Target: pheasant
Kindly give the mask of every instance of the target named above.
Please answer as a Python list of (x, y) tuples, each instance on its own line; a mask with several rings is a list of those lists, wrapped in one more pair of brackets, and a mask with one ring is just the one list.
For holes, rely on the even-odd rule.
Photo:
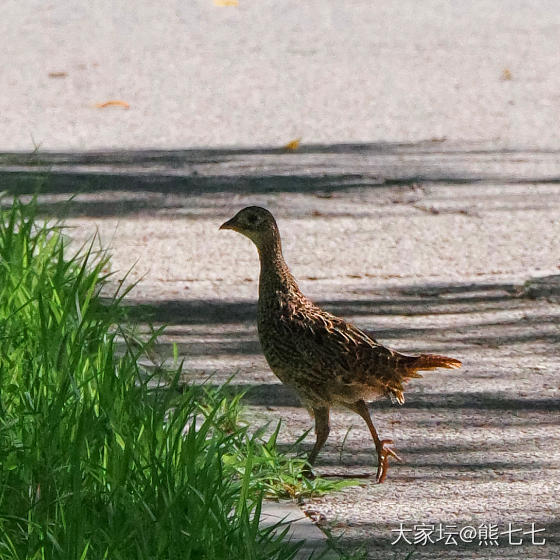
[(245, 235), (256, 245), (260, 260), (259, 294), (257, 320), (259, 337), (264, 355), (273, 373), (284, 383), (294, 388), (315, 419), (316, 441), (310, 453), (303, 474), (312, 478), (312, 467), (329, 434), (330, 428), (330, 410), (332, 406), (343, 406), (358, 414), (366, 423), (374, 442), (378, 460), (376, 479), (381, 484), (386, 478), (390, 457), (400, 461), (390, 439), (380, 439), (374, 426), (366, 403), (380, 396), (389, 397), (400, 404), (404, 403), (403, 386), (409, 379), (423, 377), (417, 372), (439, 368), (458, 368), (462, 365), (459, 360), (439, 355), (425, 354), (418, 356), (404, 355), (382, 345), (369, 335), (352, 324), (321, 309), (303, 295), (283, 258), (279, 231), (273, 215), (264, 208), (253, 206), (240, 210), (233, 218), (221, 225), (220, 229), (230, 229)]

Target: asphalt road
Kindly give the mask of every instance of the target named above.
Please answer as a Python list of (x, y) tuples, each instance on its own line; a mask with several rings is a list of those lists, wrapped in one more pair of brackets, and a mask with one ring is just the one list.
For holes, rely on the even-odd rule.
[[(557, 125), (560, 100), (560, 4), (555, 0), (474, 0), (466, 2), (400, 0), (395, 2), (300, 0), (238, 0), (238, 6), (218, 7), (219, 0), (186, 0), (118, 2), (103, 0), (92, 2), (45, 2), (41, 0), (3, 0), (0, 12), (0, 150), (67, 150), (212, 147), (219, 146), (278, 146), (300, 136), (306, 143), (397, 142), (444, 138), (453, 141), (481, 141), (497, 146), (548, 148), (560, 147), (560, 130)], [(107, 100), (124, 100), (131, 108), (95, 108)]]

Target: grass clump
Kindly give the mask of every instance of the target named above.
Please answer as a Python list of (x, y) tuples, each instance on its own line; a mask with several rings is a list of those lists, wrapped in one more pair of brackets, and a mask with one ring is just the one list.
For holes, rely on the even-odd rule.
[(155, 339), (129, 345), (122, 314), (121, 292), (108, 301), (100, 299), (100, 290), (106, 279), (108, 257), (86, 247), (70, 258), (59, 228), (37, 224), (34, 203), (24, 204), (17, 200), (0, 215), (0, 556), (1, 560), (46, 559), (241, 559), (288, 559), (294, 556), (297, 546), (284, 543), (280, 532), (258, 527), (262, 497), (276, 475), (266, 461), (274, 450), (231, 421), (232, 415), (219, 391), (202, 399), (199, 392), (178, 390), (179, 369), (165, 387), (153, 382), (162, 372), (148, 374), (137, 365)]

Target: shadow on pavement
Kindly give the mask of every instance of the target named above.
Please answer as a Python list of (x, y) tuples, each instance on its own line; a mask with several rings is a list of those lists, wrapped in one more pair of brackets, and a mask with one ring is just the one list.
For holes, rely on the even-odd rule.
[[(408, 399), (404, 405), (407, 410), (440, 410), (457, 411), (461, 410), (484, 411), (516, 411), (533, 412), (537, 411), (550, 412), (560, 412), (560, 404), (559, 399), (547, 398), (538, 399), (521, 397), (515, 399), (503, 392), (455, 392), (445, 395), (438, 393), (415, 393), (413, 399)], [(301, 402), (294, 391), (289, 387), (282, 384), (240, 384), (230, 383), (228, 387), (232, 395), (242, 392), (246, 393), (243, 400), (246, 404), (285, 407), (301, 406)], [(398, 407), (386, 399), (381, 399), (374, 402), (372, 410), (387, 410)], [(508, 421), (501, 417), (496, 420), (502, 426)], [(206, 383), (204, 387), (211, 389), (218, 386)], [(465, 425), (465, 420), (461, 418), (461, 425)]]
[[(414, 351), (414, 341), (421, 338), (430, 340), (431, 352), (442, 352), (451, 345), (504, 348), (522, 344), (538, 342), (548, 347), (560, 343), (559, 318), (557, 314), (534, 314), (533, 303), (524, 297), (521, 287), (510, 284), (486, 284), (457, 283), (394, 288), (369, 294), (367, 299), (320, 300), (315, 302), (330, 312), (353, 321), (381, 343), (391, 345), (391, 341), (398, 340), (402, 351)], [(143, 301), (127, 300), (130, 318), (136, 322), (167, 323), (166, 334), (175, 338), (181, 353), (187, 356), (222, 355), (251, 355), (260, 353), (255, 324), (256, 304), (251, 302), (232, 302), (212, 300), (185, 300)], [(415, 327), (414, 321), (407, 321), (407, 317), (431, 317), (453, 315), (453, 325)], [(397, 318), (395, 327), (377, 326), (380, 321), (389, 317)], [(483, 316), (489, 312), (494, 313), (504, 311), (505, 317)], [(189, 338), (189, 327), (197, 327), (195, 339)], [(411, 340), (411, 349), (402, 348), (402, 342)], [(206, 338), (212, 338), (211, 346), (206, 342)], [(167, 352), (171, 353), (171, 343), (169, 343)], [(160, 348), (166, 348), (164, 340)]]
[[(423, 287), (414, 286), (396, 289), (380, 294), (376, 299), (328, 300), (316, 301), (318, 305), (337, 315), (358, 317), (368, 315), (400, 315), (413, 316), (459, 314), (521, 308), (525, 306), (524, 299), (517, 297), (520, 293), (520, 287), (512, 284), (471, 284), (458, 283), (450, 284), (427, 285)], [(220, 324), (247, 322), (254, 322), (256, 315), (256, 303), (200, 300), (160, 300), (148, 302), (129, 299), (130, 309), (133, 318), (167, 323), (171, 325)]]
[[(206, 204), (200, 197), (232, 194), (263, 195), (278, 193), (296, 193), (328, 195), (353, 189), (446, 184), (456, 186), (458, 200), (462, 197), (461, 185), (484, 184), (560, 184), (560, 159), (557, 152), (526, 150), (484, 150), (472, 145), (446, 145), (435, 142), (423, 142), (416, 144), (398, 144), (384, 143), (358, 144), (304, 145), (295, 153), (276, 148), (212, 149), (83, 153), (38, 153), (32, 154), (10, 153), (0, 154), (0, 186), (11, 194), (28, 195), (40, 191), (42, 213), (60, 216), (106, 217), (158, 212), (190, 218), (221, 212), (220, 208)], [(547, 208), (547, 199), (541, 195), (525, 202), (528, 207)], [(495, 207), (506, 211), (512, 208), (505, 199)], [(68, 195), (78, 195), (70, 205), (67, 201)]]

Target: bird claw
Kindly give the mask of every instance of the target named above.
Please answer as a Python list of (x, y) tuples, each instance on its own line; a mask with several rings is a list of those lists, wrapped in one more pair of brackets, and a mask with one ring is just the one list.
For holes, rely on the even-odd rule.
[(401, 462), (402, 460), (395, 451), (385, 446), (393, 444), (393, 440), (388, 439), (380, 441), (377, 447), (378, 459), (378, 466), (376, 476), (376, 480), (378, 484), (383, 483), (387, 475), (389, 463), (388, 464), (389, 457), (393, 457), (397, 461)]

